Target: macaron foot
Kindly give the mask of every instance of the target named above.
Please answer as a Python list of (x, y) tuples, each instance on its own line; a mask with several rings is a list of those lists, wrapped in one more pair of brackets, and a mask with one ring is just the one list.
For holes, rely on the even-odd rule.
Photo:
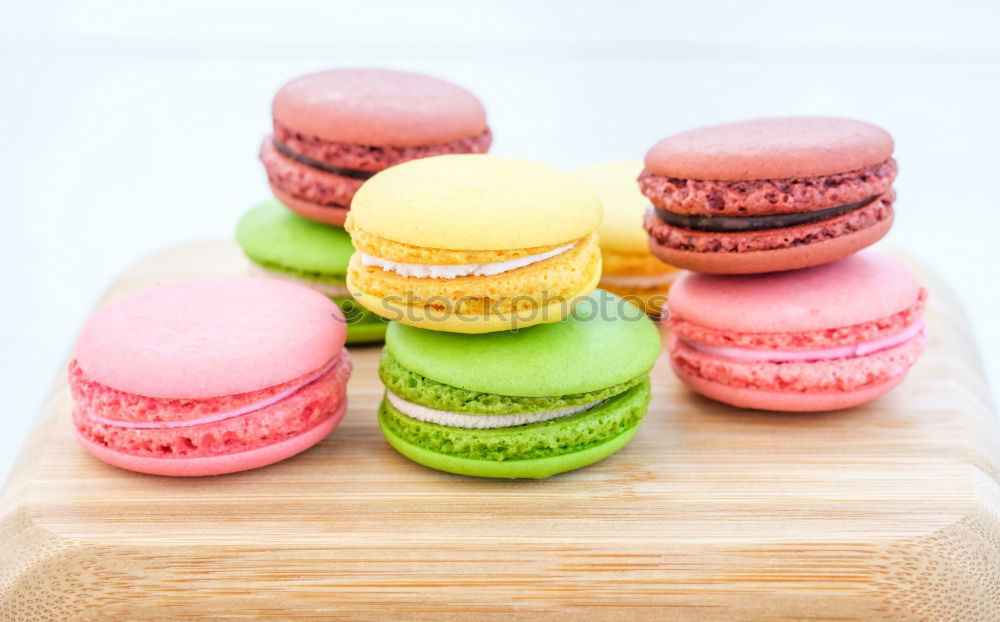
[(342, 227), (345, 223), (349, 208), (341, 205), (324, 205), (308, 201), (294, 196), (282, 190), (272, 183), (270, 187), (275, 197), (284, 206), (307, 219), (331, 225)]
[(386, 427), (380, 418), (379, 425), (388, 443), (402, 455), (419, 464), (440, 471), (461, 475), (489, 478), (518, 479), (542, 479), (597, 463), (622, 449), (637, 433), (639, 425), (634, 426), (600, 445), (572, 453), (543, 458), (500, 462), (494, 462), (458, 457), (434, 452), (405, 441)]
[(893, 216), (890, 212), (889, 217), (861, 230), (845, 235), (791, 247), (748, 252), (706, 252), (677, 249), (661, 245), (654, 237), (649, 240), (650, 251), (662, 261), (670, 265), (702, 273), (715, 274), (754, 274), (807, 268), (824, 264), (849, 256), (877, 242), (887, 234), (893, 224)]
[(181, 477), (220, 475), (253, 469), (276, 463), (303, 452), (320, 442), (334, 430), (342, 420), (348, 406), (345, 398), (338, 408), (311, 428), (295, 436), (279, 442), (246, 451), (217, 456), (186, 458), (165, 458), (130, 455), (94, 442), (82, 435), (78, 429), (73, 428), (77, 439), (85, 450), (99, 460), (116, 467), (146, 474)]
[(692, 374), (677, 365), (671, 366), (680, 380), (692, 390), (708, 398), (734, 406), (748, 409), (793, 412), (820, 412), (846, 409), (869, 402), (887, 393), (897, 386), (905, 377), (905, 373), (889, 380), (850, 391), (838, 392), (783, 392), (769, 391), (753, 388), (733, 387)]
[(566, 318), (596, 287), (600, 278), (599, 266), (577, 294), (540, 306), (524, 309), (478, 315), (449, 312), (418, 305), (405, 305), (402, 296), (379, 297), (363, 292), (354, 281), (354, 272), (348, 272), (347, 285), (355, 300), (371, 312), (389, 320), (403, 324), (437, 331), (474, 334), (521, 329), (540, 324), (558, 322)]

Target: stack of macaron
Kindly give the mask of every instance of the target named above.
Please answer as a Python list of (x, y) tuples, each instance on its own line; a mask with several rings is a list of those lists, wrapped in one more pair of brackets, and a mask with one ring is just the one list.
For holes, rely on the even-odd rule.
[(647, 237), (642, 226), (642, 217), (650, 203), (636, 186), (635, 180), (643, 169), (643, 162), (628, 160), (580, 168), (575, 172), (598, 192), (604, 206), (604, 218), (598, 230), (602, 261), (602, 274), (599, 286), (632, 302), (654, 317), (659, 317), (670, 287), (678, 272), (675, 268), (658, 260), (650, 251)]
[(669, 346), (672, 365), (681, 381), (704, 396), (741, 407), (786, 411), (832, 410), (863, 404), (887, 392), (901, 382), (924, 348), (926, 339), (923, 311), (926, 294), (910, 270), (898, 260), (870, 249), (818, 267), (756, 275), (716, 275), (689, 273), (678, 280), (670, 295)]
[(893, 222), (895, 164), (891, 135), (872, 124), (845, 119), (808, 117), (755, 120), (696, 129), (663, 139), (648, 152), (638, 184), (652, 204), (644, 218), (651, 252), (668, 264), (692, 270), (676, 279), (669, 301), (670, 357), (675, 373), (691, 389), (720, 401), (749, 408), (795, 411), (836, 410), (870, 401), (898, 384), (923, 350), (926, 338), (922, 312), (926, 294), (910, 271), (896, 259), (870, 251), (854, 254), (884, 237)]
[(351, 302), (345, 283), (347, 260), (353, 251), (349, 237), (342, 229), (354, 196), (365, 180), (382, 170), (414, 159), (446, 154), (487, 152), (492, 140), (484, 109), (476, 96), (449, 82), (419, 74), (378, 69), (336, 69), (302, 76), (282, 86), (272, 102), (273, 133), (265, 138), (259, 152), (275, 199), (247, 212), (237, 228), (237, 240), (259, 272), (280, 278), (292, 279), (330, 295), (341, 307), (349, 321), (348, 341), (353, 343), (382, 340), (386, 323)]
[(651, 399), (649, 371), (661, 348), (658, 330), (648, 318), (613, 295), (597, 290), (562, 321), (536, 325), (523, 330), (470, 334), (434, 331), (392, 322), (378, 372), (387, 390), (378, 414), (380, 427), (391, 446), (413, 461), (438, 470), (473, 476), (505, 478), (542, 478), (592, 464), (618, 451), (635, 436)]
[(482, 155), (447, 155), (406, 162), (375, 175), (356, 193), (345, 225), (357, 250), (349, 265), (347, 282), (353, 296), (371, 311), (391, 320), (379, 372), (387, 391), (379, 412), (379, 425), (390, 444), (408, 458), (437, 470), (484, 477), (539, 478), (588, 465), (617, 451), (634, 435), (649, 403), (648, 375), (659, 349), (659, 335), (649, 318), (619, 298), (595, 288), (601, 273), (601, 257), (595, 232), (603, 217), (600, 197), (579, 178), (549, 166), (523, 160)]
[(149, 288), (112, 303), (93, 316), (79, 336), (69, 371), (69, 383), (74, 403), (72, 418), (78, 440), (89, 453), (111, 465), (144, 473), (175, 476), (217, 475), (250, 469), (280, 461), (316, 445), (338, 425), (346, 409), (346, 385), (353, 365), (345, 346), (345, 324), (335, 303), (311, 289), (275, 280), (249, 277), (230, 277), (167, 283)]

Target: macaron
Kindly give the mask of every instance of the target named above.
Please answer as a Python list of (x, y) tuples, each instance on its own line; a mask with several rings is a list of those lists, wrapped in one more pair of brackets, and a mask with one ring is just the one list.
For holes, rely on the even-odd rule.
[(307, 218), (339, 226), (343, 224), (353, 196), (364, 181), (377, 172), (405, 161), (436, 155), (462, 153), (486, 153), (491, 143), (492, 137), (481, 102), (467, 90), (449, 82), (421, 74), (380, 69), (342, 68), (304, 75), (284, 85), (277, 93), (272, 103), (273, 133), (264, 139), (259, 153), (273, 193), (287, 207)]
[(244, 214), (236, 227), (236, 240), (251, 262), (252, 272), (259, 276), (282, 279), (312, 288), (329, 297), (340, 307), (347, 324), (347, 343), (366, 343), (382, 341), (387, 322), (379, 316), (367, 310), (351, 298), (345, 283), (348, 264), (354, 249), (349, 236), (343, 229), (308, 220), (289, 210), (276, 200), (272, 199), (259, 204)]
[(682, 382), (696, 392), (719, 401), (746, 408), (800, 412), (835, 410), (862, 404), (883, 395), (899, 384), (924, 350), (926, 342), (924, 307), (927, 294), (907, 267), (894, 258), (870, 250), (825, 265), (799, 270), (751, 276), (685, 273), (672, 287), (669, 304), (669, 352), (673, 369)]
[(803, 117), (762, 119), (706, 127), (677, 134), (659, 142), (646, 154), (645, 169), (639, 179), (642, 192), (654, 203), (644, 218), (651, 251), (666, 263), (700, 273), (745, 274), (802, 268), (822, 264), (850, 255), (882, 238), (892, 226), (895, 194), (892, 184), (897, 172), (891, 136), (885, 130), (865, 122), (835, 118)]
[(596, 190), (604, 206), (604, 217), (598, 231), (603, 267), (599, 287), (616, 294), (636, 304), (652, 316), (658, 316), (666, 299), (667, 292), (678, 271), (662, 262), (650, 252), (647, 236), (643, 228), (643, 216), (649, 206), (649, 200), (637, 189), (636, 180), (643, 169), (642, 161), (624, 160), (576, 169), (576, 173)]
[(345, 323), (337, 306), (326, 297), (310, 289), (282, 281), (246, 276), (172, 282), (152, 287), (113, 302), (92, 316), (79, 336), (69, 370), (69, 383), (74, 404), (72, 418), (77, 438), (85, 450), (106, 463), (128, 470), (167, 476), (205, 476), (247, 470), (283, 460), (320, 442), (338, 425), (346, 409), (346, 385), (353, 363), (344, 347)]
[(603, 216), (598, 195), (575, 175), (538, 162), (484, 155), (448, 155), (411, 161), (383, 171), (369, 180), (356, 195), (346, 225), (357, 251), (350, 261), (347, 282), (352, 295), (364, 306), (387, 319), (440, 331), (475, 333), (513, 329), (563, 319), (574, 305), (593, 290), (600, 277), (601, 259), (595, 231)]
[(407, 458), (433, 469), (471, 476), (502, 478), (542, 478), (592, 464), (622, 449), (636, 433), (650, 402), (649, 372), (660, 350), (659, 332), (639, 308), (598, 289), (561, 322), (538, 325), (523, 330), (480, 334), (463, 334), (432, 331), (395, 323), (389, 326), (378, 372), (387, 390), (378, 415), (380, 428), (391, 446)]

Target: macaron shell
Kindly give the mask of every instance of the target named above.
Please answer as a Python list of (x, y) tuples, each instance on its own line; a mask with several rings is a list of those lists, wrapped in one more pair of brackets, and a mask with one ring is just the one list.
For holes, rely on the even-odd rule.
[(484, 430), (452, 428), (416, 420), (399, 413), (385, 400), (380, 407), (379, 425), (390, 444), (402, 453), (417, 462), (440, 470), (482, 477), (540, 478), (591, 464), (619, 450), (634, 436), (647, 410), (651, 397), (649, 380), (645, 377), (642, 382), (623, 393), (608, 399), (586, 411), (557, 419), (511, 427)]
[(879, 384), (906, 374), (919, 359), (926, 346), (926, 335), (918, 334), (899, 344), (866, 354), (821, 360), (789, 361), (778, 362), (739, 359), (740, 351), (735, 352), (733, 357), (703, 351), (670, 333), (668, 351), (673, 365), (687, 370), (687, 374), (696, 374), (705, 379), (730, 386), (751, 388), (765, 392), (800, 393), (833, 393), (848, 392)]
[[(466, 317), (493, 316), (502, 318), (514, 311), (529, 313), (537, 306), (588, 294), (596, 284), (601, 272), (601, 258), (595, 234), (548, 259), (497, 274), (449, 278), (415, 277), (403, 276), (378, 266), (364, 265), (360, 251), (353, 257), (349, 265), (348, 280), (351, 293), (363, 292), (366, 296), (388, 301), (395, 306), (412, 305), (406, 308), (433, 309), (428, 317), (443, 317), (449, 314)], [(537, 318), (541, 321), (556, 321), (553, 316)], [(395, 321), (399, 313), (385, 316)]]
[(280, 442), (238, 453), (211, 457), (187, 458), (158, 458), (129, 455), (85, 439), (75, 428), (77, 439), (85, 450), (96, 458), (108, 464), (124, 469), (148, 474), (170, 476), (199, 476), (220, 475), (253, 469), (278, 462), (305, 451), (322, 441), (342, 421), (348, 403), (344, 400), (339, 408), (328, 417), (307, 431)]
[(292, 158), (277, 150), (272, 136), (267, 136), (262, 143), (259, 153), (259, 158), (265, 169), (269, 184), (287, 194), (300, 200), (323, 206), (348, 207), (354, 195), (365, 180), (319, 169)]
[[(387, 332), (387, 351), (404, 367), (437, 382), (477, 392), (529, 397), (538, 397), (585, 393), (628, 381), (649, 371), (660, 352), (660, 335), (655, 325), (639, 310), (617, 297), (598, 290), (582, 303), (570, 318), (564, 321), (525, 328), (516, 332), (494, 332), (476, 335), (441, 332), (436, 324), (428, 324), (428, 330), (397, 323), (391, 324)], [(488, 353), (489, 361), (483, 361), (484, 353)]]
[(828, 175), (799, 178), (731, 181), (727, 180), (689, 180), (657, 175), (645, 170), (638, 180), (641, 191), (654, 206), (675, 214), (702, 217), (754, 217), (784, 214), (798, 214), (866, 202), (875, 197), (893, 194), (892, 184), (898, 171), (898, 166), (894, 158), (883, 162), (852, 171)]
[(647, 239), (642, 224), (642, 217), (650, 202), (640, 191), (636, 181), (643, 168), (643, 162), (636, 160), (625, 160), (616, 162), (580, 168), (574, 171), (597, 192), (604, 206), (604, 216), (598, 232), (602, 249), (626, 253), (636, 253), (647, 254)]
[(660, 260), (672, 266), (701, 273), (725, 275), (743, 275), (803, 269), (828, 263), (847, 257), (876, 243), (888, 233), (894, 220), (894, 214), (870, 226), (852, 233), (807, 244), (770, 250), (743, 252), (708, 252), (683, 250), (660, 245), (655, 238), (649, 238), (649, 249)]
[(904, 379), (904, 374), (882, 383), (845, 392), (813, 393), (765, 391), (753, 388), (733, 387), (706, 379), (688, 372), (672, 364), (674, 371), (682, 382), (694, 391), (711, 399), (738, 407), (754, 409), (793, 412), (816, 412), (836, 410), (857, 406), (873, 400), (892, 390)]
[(377, 320), (366, 320), (361, 322), (349, 324), (347, 328), (347, 334), (346, 343), (351, 344), (369, 344), (383, 342), (388, 324), (385, 320), (379, 319)]
[(277, 93), (272, 103), (272, 113), (275, 121), (306, 135), (326, 140), (371, 145), (412, 146), (446, 142), (479, 134), (486, 129), (486, 111), (475, 96), (455, 84), (423, 74), (380, 69), (344, 68), (304, 75), (285, 84)]
[(583, 238), (540, 247), (529, 247), (514, 249), (463, 250), (435, 248), (408, 244), (380, 237), (358, 228), (354, 219), (349, 215), (344, 228), (350, 233), (354, 246), (360, 253), (390, 261), (408, 264), (416, 264), (428, 266), (458, 265), (513, 261), (534, 255), (541, 255), (556, 251), (558, 257), (564, 257), (574, 249), (559, 250), (567, 246), (598, 246), (598, 238), (595, 232)]
[(346, 344), (369, 344), (383, 341), (388, 324), (388, 321), (366, 309), (351, 297), (337, 297), (330, 298), (337, 304), (345, 318), (347, 329)]
[(305, 287), (270, 278), (230, 277), (173, 282), (155, 286), (115, 301), (98, 312), (83, 329), (76, 345), (76, 360), (89, 377), (112, 388), (129, 393), (158, 398), (204, 398), (244, 393), (278, 385), (320, 368), (341, 350), (347, 333), (341, 312), (329, 298)]
[(637, 385), (648, 381), (648, 375), (639, 376), (625, 383), (610, 385), (594, 392), (537, 397), (509, 396), (471, 391), (429, 379), (400, 365), (387, 350), (383, 350), (378, 371), (378, 375), (387, 392), (413, 404), (447, 412), (469, 415), (493, 415), (497, 416), (539, 413), (566, 409), (603, 401), (625, 392)]
[[(647, 244), (643, 254), (614, 252), (602, 246), (602, 278), (597, 287), (633, 302), (651, 316), (659, 316), (671, 285), (681, 272), (672, 266), (664, 264), (650, 252)], [(615, 277), (640, 278), (652, 277), (654, 285), (614, 282)]]
[(669, 292), (670, 284), (652, 288), (624, 287), (601, 283), (601, 288), (622, 298), (633, 304), (655, 319), (661, 314)]
[(294, 197), (272, 183), (268, 184), (275, 197), (287, 208), (307, 219), (334, 226), (343, 227), (349, 211), (348, 207), (332, 205), (322, 205)]
[(380, 427), (388, 443), (399, 453), (412, 461), (435, 470), (461, 475), (489, 478), (520, 479), (542, 479), (597, 463), (617, 452), (630, 442), (639, 429), (637, 425), (605, 443), (578, 452), (545, 458), (505, 462), (491, 462), (445, 455), (430, 451), (409, 443), (387, 430), (380, 422)]
[(601, 222), (603, 211), (598, 195), (576, 176), (547, 165), (518, 159), (478, 154), (464, 154), (430, 157), (404, 163), (379, 173), (367, 181), (354, 197), (351, 208), (354, 225), (367, 233), (406, 244), (438, 249), (471, 250), (501, 250), (558, 245), (590, 235)]
[(565, 302), (556, 301), (545, 306), (511, 312), (506, 314), (478, 315), (470, 315), (455, 313), (443, 317), (441, 312), (433, 309), (429, 310), (421, 307), (396, 305), (379, 296), (374, 296), (361, 291), (353, 281), (352, 272), (348, 273), (347, 286), (355, 300), (371, 311), (396, 323), (427, 328), (447, 333), (475, 334), (514, 330), (551, 322), (558, 322), (568, 315), (577, 304), (596, 287), (600, 277), (600, 272), (596, 271), (591, 279), (576, 293), (567, 297)]
[(752, 276), (721, 276), (691, 273), (682, 274), (672, 286), (669, 308), (672, 315), (699, 325), (738, 332), (790, 332), (820, 330), (854, 325), (891, 316), (908, 308), (920, 297), (920, 286), (912, 272), (896, 258), (874, 251), (866, 251), (835, 262), (808, 269)]
[(646, 170), (659, 175), (696, 180), (741, 180), (782, 179), (834, 174), (858, 169), (885, 161), (891, 157), (894, 146), (892, 138), (885, 130), (865, 122), (847, 119), (819, 117), (789, 117), (751, 120), (694, 129), (663, 139), (649, 151), (645, 159)]
[(352, 298), (334, 292), (341, 289), (346, 294), (347, 287), (344, 281), (346, 275), (325, 275), (326, 279), (319, 279), (290, 271), (282, 272), (275, 266), (266, 267), (253, 263), (249, 272), (254, 275), (269, 278), (284, 279), (314, 289), (333, 300), (341, 310), (347, 326), (346, 344), (361, 344), (379, 342), (383, 340), (387, 324), (387, 320), (365, 309)]
[(605, 246), (601, 246), (602, 264), (602, 273), (606, 276), (645, 276), (666, 275), (678, 272), (675, 268), (665, 264), (649, 252), (648, 239), (644, 238), (642, 253), (627, 253), (610, 250)]
[(304, 218), (289, 210), (277, 200), (269, 200), (255, 206), (240, 219), (236, 229), (236, 240), (249, 258), (272, 269), (284, 268), (291, 273), (313, 273), (324, 276), (346, 278), (347, 266), (354, 249), (349, 236), (343, 229), (324, 225)]

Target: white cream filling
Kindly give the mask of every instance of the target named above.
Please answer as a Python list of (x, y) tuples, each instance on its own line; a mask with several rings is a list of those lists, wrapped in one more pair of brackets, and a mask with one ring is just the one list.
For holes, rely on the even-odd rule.
[(386, 396), (391, 405), (400, 412), (412, 418), (449, 427), (481, 429), (489, 429), (516, 426), (559, 418), (587, 410), (599, 404), (602, 400), (580, 405), (534, 413), (505, 415), (467, 414), (433, 409), (410, 402), (387, 390)]
[(251, 262), (250, 272), (255, 275), (278, 279), (291, 282), (311, 288), (329, 297), (349, 297), (349, 291), (346, 285), (315, 280), (297, 276), (269, 269)]
[(651, 288), (669, 284), (677, 277), (675, 272), (651, 275), (602, 275), (601, 279), (601, 283), (613, 286), (624, 287), (647, 288)]
[(554, 257), (573, 248), (575, 243), (559, 247), (543, 253), (526, 256), (511, 260), (473, 264), (449, 265), (435, 265), (413, 264), (397, 262), (359, 252), (361, 263), (366, 266), (374, 266), (386, 271), (391, 271), (405, 277), (420, 278), (433, 278), (450, 279), (466, 276), (492, 276), (524, 267)]

